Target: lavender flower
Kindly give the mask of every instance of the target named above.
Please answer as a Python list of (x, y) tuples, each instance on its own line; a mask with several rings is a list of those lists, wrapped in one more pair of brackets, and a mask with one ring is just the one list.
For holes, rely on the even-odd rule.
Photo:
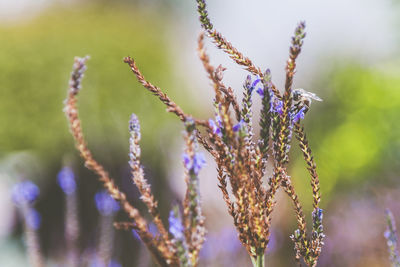
[(33, 182), (29, 181), (24, 181), (14, 185), (12, 189), (12, 198), (13, 202), (17, 205), (21, 205), (24, 203), (31, 203), (36, 200), (38, 196), (40, 191), (39, 189)]
[(42, 219), (40, 214), (37, 210), (33, 208), (29, 208), (27, 211), (26, 218), (25, 218), (27, 226), (32, 229), (34, 230), (38, 230), (40, 227), (41, 223), (41, 219)]
[(260, 78), (256, 78), (258, 79), (254, 80), (251, 86), (252, 90), (251, 88), (251, 93), (257, 85), (261, 80)]
[(271, 112), (278, 113), (280, 115), (284, 114), (283, 113), (283, 101), (280, 100), (275, 98), (273, 102), (273, 105), (271, 105)]
[(217, 126), (216, 122), (211, 119), (209, 119), (209, 124), (211, 128), (213, 133), (219, 135), (221, 134), (221, 128)]
[(197, 176), (199, 172), (205, 165), (206, 163), (206, 161), (203, 153), (195, 153), (194, 157), (193, 158), (193, 171)]
[(205, 154), (199, 153), (195, 153), (192, 161), (190, 158), (185, 152), (182, 157), (183, 157), (183, 160), (185, 168), (196, 175), (198, 175), (201, 169), (205, 166), (206, 162), (204, 155)]
[(260, 87), (261, 88), (258, 88), (256, 92), (257, 92), (259, 96), (263, 97), (264, 95), (264, 89)]
[(305, 106), (301, 108), (297, 113), (292, 115), (292, 119), (293, 123), (295, 123), (301, 120), (302, 119), (304, 119), (305, 115), (306, 108)]
[(322, 222), (323, 218), (323, 209), (318, 208), (318, 209), (313, 211), (312, 213), (313, 221), (318, 222)]
[(238, 132), (244, 125), (244, 121), (243, 119), (241, 120), (236, 124), (232, 127), (232, 128), (234, 132)]
[(390, 256), (390, 260), (392, 264), (392, 265), (397, 267), (400, 266), (400, 258), (398, 250), (398, 240), (396, 227), (394, 217), (391, 211), (387, 209), (385, 212), (386, 214), (387, 225), (387, 229), (384, 233), (384, 237), (386, 238)]
[(12, 189), (11, 195), (13, 202), (17, 205), (18, 209), (22, 216), (24, 220), (25, 226), (26, 244), (31, 266), (44, 266), (43, 261), (43, 257), (41, 252), (38, 238), (36, 230), (39, 229), (41, 221), (41, 216), (31, 205), (37, 198), (39, 194), (39, 189), (33, 182), (29, 181), (24, 181), (14, 185)]
[(183, 240), (184, 238), (184, 228), (180, 219), (177, 214), (179, 212), (172, 210), (171, 209), (169, 216), (169, 231), (175, 238), (179, 240)]
[(117, 212), (120, 208), (118, 202), (113, 199), (106, 191), (101, 191), (97, 193), (96, 192), (95, 199), (96, 206), (98, 210), (103, 216), (108, 216), (112, 215)]
[(218, 115), (215, 117), (216, 124), (217, 122), (218, 127), (223, 127), (223, 125), (221, 117)]
[(58, 184), (66, 195), (68, 195), (73, 194), (76, 190), (76, 185), (75, 176), (71, 168), (67, 167), (65, 167), (58, 173), (57, 178)]

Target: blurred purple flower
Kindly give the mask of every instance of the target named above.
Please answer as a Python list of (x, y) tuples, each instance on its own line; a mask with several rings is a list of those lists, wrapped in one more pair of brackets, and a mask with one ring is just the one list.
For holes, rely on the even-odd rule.
[(15, 204), (20, 205), (24, 203), (30, 203), (37, 199), (39, 192), (40, 192), (38, 187), (33, 182), (29, 181), (24, 181), (14, 185), (12, 189), (12, 199)]
[(28, 227), (34, 230), (38, 230), (41, 224), (41, 216), (39, 212), (35, 209), (33, 208), (29, 208), (29, 209), (27, 212), (25, 220)]
[(118, 202), (113, 199), (106, 191), (101, 191), (97, 193), (96, 192), (95, 199), (96, 206), (98, 210), (103, 216), (108, 216), (112, 215), (117, 212), (120, 208)]
[(57, 178), (58, 184), (66, 195), (69, 195), (75, 192), (76, 190), (76, 185), (75, 176), (71, 168), (67, 167), (65, 167), (58, 173)]
[(176, 215), (174, 211), (175, 210), (171, 210), (169, 216), (169, 232), (177, 239), (184, 239), (184, 235), (183, 233), (184, 229), (181, 221)]
[(111, 260), (108, 265), (108, 267), (122, 267), (122, 266), (119, 262), (115, 260)]

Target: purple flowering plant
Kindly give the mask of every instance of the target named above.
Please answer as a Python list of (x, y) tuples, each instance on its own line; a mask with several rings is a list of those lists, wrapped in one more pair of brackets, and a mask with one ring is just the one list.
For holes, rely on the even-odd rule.
[(31, 181), (27, 180), (18, 183), (14, 185), (11, 191), (11, 198), (18, 209), (19, 213), (20, 213), (24, 223), (24, 228), (25, 232), (28, 255), (30, 262), (35, 266), (43, 266), (44, 261), (38, 239), (38, 234), (37, 232), (40, 227), (41, 223), (41, 216), (39, 212), (33, 207), (34, 201), (38, 198), (40, 191), (38, 186)]
[[(301, 51), (305, 34), (305, 22), (300, 22), (295, 30), (289, 50), (289, 58), (286, 65), (286, 80), (282, 93), (273, 82), (270, 70), (263, 71), (248, 58), (238, 51), (211, 23), (206, 6), (205, 0), (196, 0), (198, 13), (203, 31), (198, 38), (198, 47), (199, 57), (212, 84), (215, 95), (214, 100), (214, 118), (206, 119), (197, 119), (186, 113), (159, 88), (146, 80), (133, 59), (129, 56), (124, 59), (140, 83), (163, 102), (167, 107), (167, 111), (173, 113), (184, 123), (186, 131), (185, 137), (186, 148), (182, 158), (185, 169), (186, 194), (182, 204), (172, 209), (168, 220), (170, 227), (165, 227), (160, 215), (157, 202), (146, 179), (140, 162), (141, 150), (139, 143), (141, 138), (139, 121), (136, 115), (132, 114), (129, 124), (130, 137), (129, 144), (130, 149), (129, 158), (133, 182), (137, 187), (152, 219), (150, 224), (127, 199), (125, 194), (118, 188), (103, 166), (96, 161), (86, 144), (78, 115), (77, 100), (88, 57), (75, 59), (64, 110), (77, 148), (87, 167), (97, 174), (106, 191), (105, 195), (119, 202), (119, 207), (128, 215), (129, 221), (114, 223), (116, 228), (135, 232), (144, 243), (160, 266), (197, 266), (201, 249), (205, 238), (204, 219), (200, 205), (199, 172), (205, 165), (205, 158), (198, 150), (198, 143), (213, 157), (217, 166), (217, 178), (228, 212), (232, 216), (239, 240), (249, 255), (254, 267), (265, 266), (265, 256), (271, 236), (272, 213), (276, 205), (276, 194), (280, 190), (285, 192), (293, 204), (297, 227), (290, 237), (294, 244), (295, 258), (297, 263), (312, 267), (316, 266), (324, 243), (323, 221), (323, 210), (319, 207), (320, 199), (319, 178), (316, 169), (316, 164), (309, 145), (302, 122), (310, 108), (312, 100), (323, 101), (314, 94), (293, 86), (296, 69), (296, 60)], [(288, 171), (289, 157), (293, 136), (297, 139), (309, 173), (312, 190), (313, 210), (311, 214), (312, 226), (309, 233), (306, 226), (306, 217)], [(209, 37), (215, 45), (229, 56), (236, 63), (249, 72), (244, 82), (242, 100), (240, 104), (231, 87), (225, 85), (224, 75), (225, 67), (213, 67), (204, 47), (204, 36)], [(260, 132), (256, 133), (253, 127), (253, 97), (260, 97), (262, 105), (260, 112)], [(117, 205), (100, 202), (100, 195), (96, 201), (99, 212), (106, 214), (114, 212)], [(73, 183), (64, 180), (59, 182), (62, 188)], [(150, 225), (155, 225), (158, 231), (150, 231)]]
[[(133, 113), (129, 121), (129, 163), (132, 181), (137, 187), (148, 212), (152, 218), (149, 222), (142, 213), (128, 201), (125, 193), (120, 190), (103, 166), (95, 160), (86, 143), (78, 114), (77, 100), (88, 57), (75, 59), (69, 83), (69, 88), (64, 110), (79, 152), (86, 167), (98, 175), (104, 189), (95, 195), (94, 203), (101, 216), (102, 226), (98, 246), (92, 259), (85, 265), (82, 261), (78, 251), (79, 225), (77, 215), (77, 179), (71, 168), (65, 166), (57, 175), (57, 182), (65, 196), (65, 230), (67, 266), (122, 266), (119, 262), (112, 258), (112, 226), (119, 230), (127, 230), (143, 243), (160, 266), (194, 267), (199, 265), (199, 257), (213, 258), (209, 256), (217, 251), (207, 248), (201, 251), (206, 237), (205, 221), (201, 207), (199, 184), (199, 174), (206, 164), (205, 155), (198, 151), (199, 144), (209, 153), (217, 165), (217, 179), (228, 213), (232, 216), (237, 242), (219, 249), (232, 254), (237, 252), (239, 244), (245, 248), (254, 267), (266, 266), (265, 257), (273, 245), (272, 214), (276, 207), (278, 190), (282, 190), (293, 204), (297, 225), (290, 237), (294, 245), (294, 259), (298, 265), (313, 267), (317, 265), (324, 243), (323, 211), (320, 206), (321, 195), (316, 163), (307, 139), (303, 122), (313, 101), (323, 101), (317, 95), (300, 88), (294, 88), (294, 75), (296, 71), (296, 60), (301, 51), (305, 35), (305, 22), (300, 22), (296, 27), (289, 50), (289, 58), (286, 65), (286, 78), (283, 90), (279, 90), (272, 80), (270, 69), (263, 71), (239, 51), (219, 32), (215, 29), (209, 18), (205, 0), (196, 0), (202, 31), (198, 40), (199, 57), (212, 84), (215, 95), (213, 101), (213, 118), (199, 119), (185, 112), (159, 88), (146, 80), (131, 57), (124, 59), (139, 82), (167, 106), (167, 111), (173, 113), (182, 121), (185, 128), (185, 150), (182, 156), (186, 192), (182, 203), (173, 206), (169, 214), (167, 224), (162, 220), (157, 201), (145, 176), (141, 162), (141, 136), (139, 119)], [(33, 206), (39, 195), (39, 188), (30, 181), (24, 181), (13, 186), (11, 197), (23, 218), (29, 255), (32, 266), (45, 266), (38, 240), (37, 232), (41, 224), (41, 215)], [(297, 141), (310, 176), (313, 204), (310, 227), (306, 226), (307, 220), (289, 174), (290, 153), (294, 137)], [(224, 75), (225, 68), (212, 66), (204, 44), (204, 37), (209, 37), (215, 45), (249, 73), (244, 80), (241, 103), (237, 98), (233, 89), (225, 84)], [(392, 213), (386, 210), (387, 229), (384, 233), (392, 265), (400, 267), (397, 230)], [(255, 132), (253, 125), (253, 98), (258, 96), (261, 100), (259, 132)], [(128, 220), (112, 223), (118, 210), (126, 213)]]

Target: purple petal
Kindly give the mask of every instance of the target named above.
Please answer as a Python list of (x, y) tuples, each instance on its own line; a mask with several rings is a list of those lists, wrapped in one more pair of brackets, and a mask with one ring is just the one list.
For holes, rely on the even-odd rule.
[(40, 192), (38, 187), (33, 182), (29, 181), (24, 181), (14, 185), (12, 189), (12, 199), (15, 204), (19, 205), (23, 203), (30, 203), (34, 201), (38, 197), (39, 193)]
[(117, 212), (120, 208), (118, 202), (111, 197), (106, 191), (101, 191), (97, 193), (96, 192), (95, 199), (96, 207), (100, 213), (104, 216), (109, 216)]
[(179, 239), (183, 239), (184, 237), (183, 233), (184, 229), (181, 220), (176, 216), (174, 211), (172, 210), (171, 209), (169, 216), (169, 231), (175, 238)]
[(65, 194), (69, 195), (75, 192), (76, 188), (76, 183), (74, 174), (71, 168), (67, 167), (65, 167), (58, 173), (57, 177), (57, 180), (59, 185)]
[(262, 88), (258, 88), (256, 92), (262, 97), (264, 96), (264, 89)]
[(29, 228), (33, 229), (34, 230), (38, 230), (41, 224), (41, 216), (39, 212), (35, 209), (34, 208), (30, 208), (27, 213), (26, 216), (26, 222)]
[(206, 162), (204, 155), (205, 154), (199, 153), (195, 153), (193, 160), (193, 172), (197, 175), (203, 166), (205, 166)]

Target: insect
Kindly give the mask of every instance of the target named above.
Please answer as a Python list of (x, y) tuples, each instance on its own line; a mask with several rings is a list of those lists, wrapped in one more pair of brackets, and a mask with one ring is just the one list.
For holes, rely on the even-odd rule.
[(300, 101), (307, 105), (308, 106), (311, 104), (312, 100), (320, 101), (324, 101), (314, 93), (310, 92), (309, 92), (301, 88), (298, 88), (293, 90), (293, 99), (296, 101)]

